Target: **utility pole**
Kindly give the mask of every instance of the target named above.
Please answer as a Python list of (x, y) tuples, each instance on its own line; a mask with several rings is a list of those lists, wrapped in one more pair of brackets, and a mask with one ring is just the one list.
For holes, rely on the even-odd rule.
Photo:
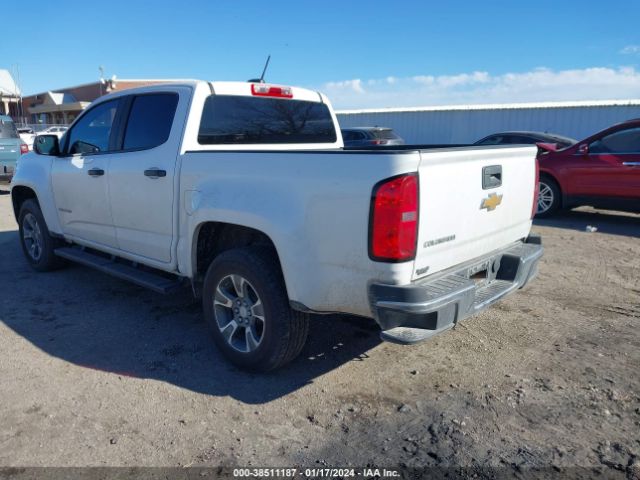
[(19, 115), (21, 124), (26, 125), (26, 119), (24, 111), (23, 98), (21, 84), (19, 66), (19, 64), (16, 64), (16, 80), (15, 80), (17, 91), (19, 97), (18, 110)]
[(103, 89), (105, 81), (104, 78), (104, 68), (103, 66), (99, 66), (98, 68), (100, 72), (100, 96), (104, 95), (104, 93)]

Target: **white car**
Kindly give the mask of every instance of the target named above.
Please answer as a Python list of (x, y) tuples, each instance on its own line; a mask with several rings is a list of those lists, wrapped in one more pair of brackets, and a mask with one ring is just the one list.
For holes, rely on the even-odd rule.
[(21, 139), (28, 147), (29, 151), (33, 151), (33, 145), (36, 135), (33, 129), (29, 127), (18, 127), (17, 130), (19, 135)]
[(44, 135), (51, 134), (55, 135), (59, 138), (61, 138), (68, 129), (68, 127), (66, 126), (52, 126), (37, 132), (37, 135)]
[[(97, 99), (73, 124), (61, 142), (53, 135), (38, 136), (34, 152), (20, 158), (11, 192), (25, 258), (34, 269), (44, 271), (59, 267), (63, 260), (75, 261), (165, 294), (188, 283), (203, 300), (204, 315), (215, 341), (226, 357), (240, 367), (264, 372), (281, 366), (298, 356), (307, 338), (310, 314), (341, 312), (376, 319), (384, 340), (407, 344), (430, 338), (524, 286), (535, 275), (542, 248), (539, 236), (529, 236), (537, 193), (536, 146), (438, 148), (424, 149), (406, 144), (388, 149), (369, 147), (345, 150), (334, 112), (324, 94), (304, 89), (258, 83), (185, 81), (117, 92)], [(56, 156), (55, 161), (43, 161), (42, 155)]]

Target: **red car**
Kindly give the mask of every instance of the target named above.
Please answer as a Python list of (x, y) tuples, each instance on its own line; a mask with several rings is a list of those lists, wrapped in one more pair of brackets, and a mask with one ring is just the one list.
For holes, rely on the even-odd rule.
[(636, 212), (640, 212), (640, 118), (615, 125), (561, 150), (556, 150), (555, 145), (539, 144), (540, 152), (538, 156), (540, 176), (537, 217), (547, 216), (558, 210), (587, 205), (597, 208)]

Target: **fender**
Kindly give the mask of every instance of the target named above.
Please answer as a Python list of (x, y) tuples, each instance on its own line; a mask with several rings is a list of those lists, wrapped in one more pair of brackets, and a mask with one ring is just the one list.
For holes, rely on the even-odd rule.
[(55, 159), (55, 157), (37, 154), (33, 151), (22, 156), (17, 163), (16, 170), (11, 185), (11, 192), (16, 187), (21, 186), (29, 188), (35, 192), (37, 199), (50, 232), (60, 235), (62, 235), (62, 230), (56, 208), (51, 182), (51, 175), (52, 163)]
[[(178, 245), (179, 271), (188, 277), (194, 276), (197, 241), (197, 236), (202, 225), (208, 222), (222, 222), (250, 228), (261, 232), (271, 239), (275, 246), (280, 260), (287, 289), (291, 298), (296, 298), (297, 278), (300, 271), (309, 271), (301, 263), (305, 263), (310, 258), (317, 258), (314, 245), (310, 244), (304, 234), (305, 213), (302, 202), (296, 196), (293, 190), (275, 186), (268, 186), (257, 178), (238, 178), (221, 182), (208, 180), (197, 186), (197, 190), (188, 190), (183, 193), (181, 200), (183, 207), (180, 211), (180, 230), (183, 234)], [(241, 192), (248, 192), (244, 196)]]

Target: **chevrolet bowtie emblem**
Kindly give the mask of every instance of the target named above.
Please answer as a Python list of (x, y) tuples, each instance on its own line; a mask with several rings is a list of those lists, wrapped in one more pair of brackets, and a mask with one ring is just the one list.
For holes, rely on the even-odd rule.
[(491, 211), (495, 210), (497, 206), (501, 204), (502, 199), (503, 195), (498, 195), (495, 193), (491, 193), (487, 198), (483, 199), (481, 205), (480, 209), (487, 209), (487, 211)]

